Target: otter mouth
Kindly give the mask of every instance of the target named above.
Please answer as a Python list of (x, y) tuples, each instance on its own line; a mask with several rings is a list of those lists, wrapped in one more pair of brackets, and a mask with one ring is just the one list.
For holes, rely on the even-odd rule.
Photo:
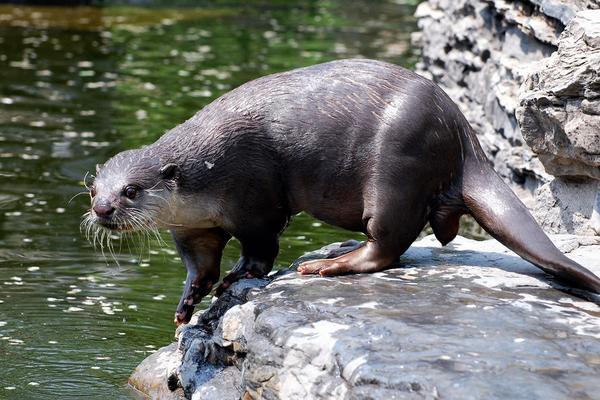
[(136, 232), (142, 249), (153, 236), (159, 242), (163, 241), (157, 228), (136, 214), (118, 214), (106, 216), (98, 215), (92, 210), (88, 210), (84, 215), (80, 224), (80, 229), (82, 233), (95, 249), (101, 249), (103, 256), (106, 249), (111, 254), (116, 262), (114, 242), (116, 242), (119, 250), (121, 248), (122, 240), (125, 239), (129, 245), (129, 239), (136, 239)]
[(98, 225), (104, 228), (108, 229), (112, 231), (119, 232), (129, 231), (132, 230), (132, 227), (126, 224), (118, 223), (113, 221), (100, 219), (101, 218), (97, 218), (94, 222)]

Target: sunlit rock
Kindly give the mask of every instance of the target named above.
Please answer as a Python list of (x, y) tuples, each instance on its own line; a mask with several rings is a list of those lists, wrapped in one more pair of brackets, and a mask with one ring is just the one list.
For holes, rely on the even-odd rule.
[(549, 173), (556, 176), (590, 177), (600, 181), (600, 88), (600, 10), (591, 10), (578, 13), (562, 34), (558, 50), (550, 57), (537, 64), (525, 81), (518, 116), (524, 139), (538, 156)]
[[(600, 368), (600, 307), (595, 303), (569, 294), (548, 276), (493, 240), (479, 242), (459, 237), (447, 247), (442, 247), (431, 235), (414, 244), (400, 260), (399, 267), (378, 273), (330, 278), (296, 275), (295, 268), (299, 262), (268, 279), (244, 280), (234, 285), (205, 311), (195, 315), (191, 323), (180, 330), (178, 343), (162, 349), (145, 360), (132, 376), (129, 382), (143, 392), (149, 387), (157, 393), (166, 393), (167, 388), (180, 390), (191, 399), (293, 399), (492, 398), (593, 398), (600, 390), (600, 383), (597, 378)], [(600, 274), (600, 238), (564, 235), (553, 237), (554, 242), (572, 257)], [(331, 245), (305, 256), (309, 258), (339, 255), (339, 245)]]
[(534, 214), (546, 229), (555, 232), (571, 232), (582, 234), (600, 235), (600, 101), (598, 97), (600, 93), (600, 10), (581, 11), (574, 17), (561, 35), (558, 50), (549, 57), (536, 64), (522, 86), (520, 104), (517, 114), (525, 141), (539, 157), (547, 172), (558, 177), (538, 190), (538, 200)]

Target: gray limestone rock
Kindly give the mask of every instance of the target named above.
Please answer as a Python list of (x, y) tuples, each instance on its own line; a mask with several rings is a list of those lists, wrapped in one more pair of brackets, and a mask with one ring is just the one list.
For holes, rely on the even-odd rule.
[[(537, 202), (533, 210), (533, 214), (546, 231), (554, 233), (572, 232), (579, 235), (600, 235), (600, 181), (592, 180), (580, 182), (569, 182), (561, 178), (557, 178), (540, 188), (536, 193)], [(568, 212), (563, 211), (568, 208)]]
[(174, 375), (181, 361), (181, 357), (177, 349), (177, 344), (173, 343), (160, 349), (148, 357), (139, 365), (136, 368), (129, 379), (129, 385), (139, 392), (151, 398), (157, 399), (174, 400), (181, 400), (185, 398), (182, 389), (171, 390), (168, 384), (170, 377)]
[(531, 0), (531, 2), (540, 8), (541, 12), (548, 16), (561, 21), (566, 26), (574, 16), (577, 11), (588, 9), (600, 9), (600, 1), (596, 0)]
[[(263, 287), (268, 283), (269, 279), (247, 279), (237, 283), (215, 300), (207, 310), (194, 316), (189, 324), (180, 327), (177, 332), (178, 340), (178, 350), (181, 357), (181, 362), (176, 372), (171, 378), (176, 380), (188, 398), (223, 400), (239, 398), (241, 394), (240, 383), (240, 372), (235, 366), (239, 361), (240, 343), (244, 342), (245, 336), (237, 337), (236, 346), (228, 341), (229, 333), (232, 329), (231, 323), (225, 325), (225, 336), (223, 328), (223, 321), (229, 310), (245, 303), (251, 290)], [(228, 317), (225, 321), (232, 319)]]
[(540, 63), (533, 69), (523, 85), (518, 116), (524, 138), (538, 156), (549, 173), (556, 176), (565, 176), (586, 177), (600, 180), (600, 10), (579, 12), (562, 34), (558, 51)]
[[(401, 259), (398, 267), (379, 273), (330, 278), (296, 275), (293, 268), (279, 272), (261, 291), (250, 287), (264, 287), (265, 280), (242, 281), (232, 287), (233, 296), (220, 299), (180, 332), (178, 350), (172, 357), (181, 363), (171, 381), (178, 380), (189, 398), (253, 399), (534, 399), (595, 398), (600, 391), (600, 306), (556, 289), (562, 287), (536, 268), (516, 256), (494, 240), (480, 242), (459, 238), (443, 249), (431, 235), (414, 244)], [(558, 246), (572, 257), (600, 274), (600, 237), (553, 236)], [(331, 245), (307, 256), (312, 258), (338, 255), (343, 249), (338, 245)], [(186, 374), (199, 380), (184, 384)], [(201, 339), (202, 345), (185, 345)], [(144, 364), (159, 362), (154, 356)], [(213, 379), (203, 379), (206, 373)]]
[(568, 232), (580, 234), (600, 235), (600, 45), (600, 9), (577, 12), (561, 35), (558, 51), (534, 66), (521, 88), (520, 103), (517, 114), (524, 139), (541, 160), (547, 172), (558, 178), (540, 188), (534, 214), (544, 228), (552, 232)]

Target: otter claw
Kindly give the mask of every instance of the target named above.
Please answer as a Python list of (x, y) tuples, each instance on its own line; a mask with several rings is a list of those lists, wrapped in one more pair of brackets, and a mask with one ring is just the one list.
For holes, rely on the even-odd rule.
[(222, 295), (224, 291), (228, 289), (230, 287), (231, 283), (227, 281), (224, 280), (217, 288), (215, 292), (215, 295), (218, 297)]
[(189, 306), (184, 304), (183, 309), (184, 310), (179, 310), (176, 312), (174, 321), (177, 326), (184, 325), (182, 324), (187, 324), (191, 319), (191, 317), (193, 313), (194, 307), (193, 305)]
[(222, 282), (217, 288), (215, 292), (216, 296), (218, 297), (234, 283), (242, 279), (251, 279), (256, 276), (251, 272), (235, 272), (237, 273), (232, 273), (225, 277)]
[(214, 284), (210, 281), (209, 281), (199, 286), (195, 284), (185, 291), (181, 299), (175, 315), (175, 322), (178, 326), (189, 322), (193, 314), (195, 304), (198, 304), (206, 294), (210, 293)]

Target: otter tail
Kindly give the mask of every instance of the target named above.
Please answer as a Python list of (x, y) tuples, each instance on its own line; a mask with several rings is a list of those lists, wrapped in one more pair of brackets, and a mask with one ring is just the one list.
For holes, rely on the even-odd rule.
[(534, 219), (526, 207), (490, 166), (479, 160), (471, 159), (465, 160), (462, 187), (462, 198), (467, 210), (486, 231), (496, 239), (526, 260), (571, 286), (600, 293), (600, 278), (587, 269), (567, 257), (553, 244)]

